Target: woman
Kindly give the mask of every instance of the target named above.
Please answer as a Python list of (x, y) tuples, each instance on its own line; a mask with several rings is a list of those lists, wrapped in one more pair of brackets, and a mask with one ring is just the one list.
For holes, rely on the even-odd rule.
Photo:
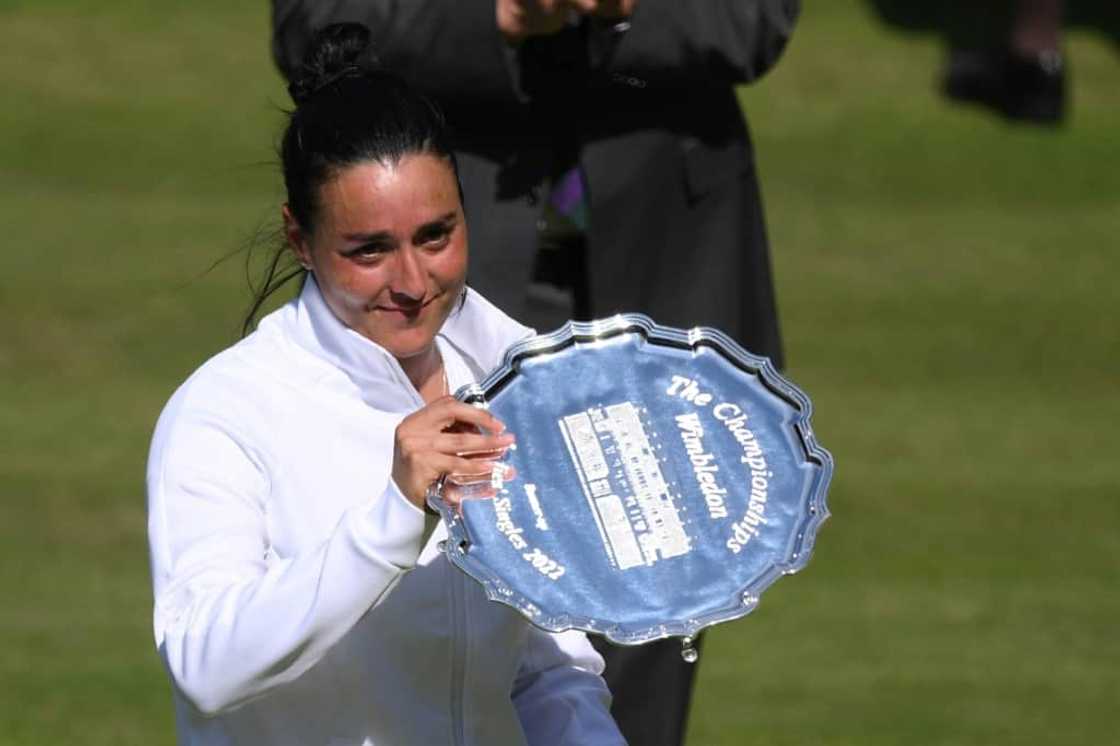
[(607, 712), (609, 696), (599, 676), (602, 664), (581, 633), (550, 635), (530, 626), (513, 609), (488, 601), (478, 585), (450, 565), (437, 548), (445, 527), (425, 510), (425, 491), (442, 475), (476, 475), (490, 466), (458, 454), (499, 453), (514, 441), (495, 418), (447, 395), (495, 366), (506, 346), (530, 332), (466, 288), (467, 236), (454, 163), (438, 112), (397, 78), (359, 65), (369, 34), (348, 23), (321, 33), (292, 91), (297, 104), (281, 147), (288, 199), (282, 210), (288, 245), (304, 269), (300, 297), (263, 319), (255, 332), (202, 366), (172, 397), (157, 425), (148, 468), (149, 523), (154, 585), (156, 642), (172, 679), (180, 742), (192, 744), (610, 744), (623, 742)]

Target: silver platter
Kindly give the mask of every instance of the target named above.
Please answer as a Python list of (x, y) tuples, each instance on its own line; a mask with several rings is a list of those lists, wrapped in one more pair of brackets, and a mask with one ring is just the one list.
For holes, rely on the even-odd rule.
[(518, 343), (506, 352), (503, 363), (479, 384), (461, 389), (456, 397), (490, 409), (518, 437), (518, 448), (504, 456), (517, 475), (501, 484), (494, 499), (465, 499), (461, 515), (434, 493), (429, 500), (441, 512), (450, 536), (444, 550), (453, 563), (481, 584), (491, 599), (513, 606), (537, 626), (550, 631), (578, 628), (626, 645), (674, 636), (689, 640), (704, 627), (742, 617), (754, 609), (763, 590), (783, 575), (799, 571), (809, 559), (818, 527), (829, 515), (825, 498), (833, 467), (831, 455), (817, 444), (810, 425), (811, 404), (807, 396), (775, 370), (768, 359), (751, 354), (720, 332), (705, 328), (682, 330), (659, 326), (643, 315), (628, 314), (590, 323), (569, 323), (559, 330)]

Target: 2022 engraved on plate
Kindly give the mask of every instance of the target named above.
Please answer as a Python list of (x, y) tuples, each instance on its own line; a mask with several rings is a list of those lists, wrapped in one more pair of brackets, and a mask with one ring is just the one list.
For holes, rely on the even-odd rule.
[(569, 324), (559, 331), (520, 343), (507, 352), (505, 363), (479, 385), (462, 390), (458, 397), (489, 408), (518, 438), (518, 448), (506, 455), (517, 476), (501, 484), (495, 499), (466, 500), (460, 515), (435, 498), (449, 528), (448, 559), (483, 584), (490, 598), (512, 605), (545, 630), (580, 628), (631, 645), (669, 636), (689, 637), (709, 625), (743, 616), (755, 607), (760, 593), (780, 576), (800, 569), (808, 559), (819, 524), (828, 516), (825, 495), (832, 468), (831, 456), (816, 443), (809, 422), (809, 399), (761, 358), (751, 355), (719, 332), (707, 329), (679, 330), (658, 326), (644, 316), (630, 314), (588, 324)]

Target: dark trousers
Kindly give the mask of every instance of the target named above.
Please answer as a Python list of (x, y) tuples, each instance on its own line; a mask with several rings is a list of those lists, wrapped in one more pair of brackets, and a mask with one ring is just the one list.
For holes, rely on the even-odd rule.
[[(613, 697), (611, 712), (630, 746), (680, 746), (684, 740), (691, 696), (698, 664), (685, 662), (681, 655), (682, 645), (678, 639), (667, 639), (639, 646), (616, 646), (593, 634), (590, 640), (607, 662), (604, 677)], [(694, 640), (693, 646), (699, 651), (702, 635)]]

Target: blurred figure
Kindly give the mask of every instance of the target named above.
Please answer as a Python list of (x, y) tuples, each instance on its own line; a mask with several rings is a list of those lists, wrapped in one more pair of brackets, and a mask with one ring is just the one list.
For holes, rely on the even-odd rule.
[(988, 106), (1009, 118), (1044, 125), (1058, 124), (1064, 119), (1066, 108), (1066, 67), (1061, 47), (1063, 0), (1016, 0), (1011, 9), (1008, 32), (987, 40), (988, 44), (980, 48), (951, 47), (944, 82), (944, 92), (951, 98)]
[(1088, 27), (1103, 33), (1115, 43), (1120, 43), (1120, 4), (1113, 0), (989, 0), (972, 3), (948, 3), (937, 0), (868, 0), (878, 14), (888, 25), (918, 31), (933, 30), (944, 37), (948, 49), (946, 66), (940, 82), (941, 91), (952, 100), (980, 104), (1013, 121), (1052, 126), (1062, 123), (1069, 113), (1068, 62), (1062, 43), (1065, 30), (1075, 27)]
[[(443, 106), (457, 138), (456, 151), (471, 233), (471, 284), (513, 317), (544, 331), (568, 320), (637, 310), (671, 326), (709, 325), (723, 330), (753, 352), (782, 363), (768, 248), (752, 150), (734, 86), (759, 78), (779, 59), (799, 13), (799, 0), (445, 0), (317, 2), (310, 0), (273, 0), (273, 53), (280, 69), (289, 80), (315, 29), (339, 21), (359, 21), (373, 30), (373, 49), (383, 65), (404, 75)], [(601, 647), (607, 658), (606, 678), (614, 696), (613, 712), (632, 745), (681, 743), (696, 666), (682, 662), (680, 643), (669, 641), (633, 648)]]

